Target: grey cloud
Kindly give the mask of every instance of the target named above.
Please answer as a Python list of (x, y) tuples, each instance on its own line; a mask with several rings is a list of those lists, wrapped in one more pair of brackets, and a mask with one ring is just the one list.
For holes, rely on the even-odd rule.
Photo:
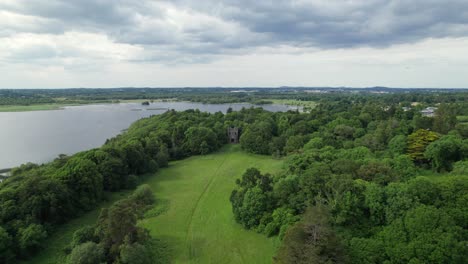
[(360, 46), (386, 46), (399, 43), (418, 41), (426, 38), (459, 37), (468, 35), (468, 1), (464, 0), (403, 0), (327, 1), (308, 0), (298, 1), (266, 1), (224, 0), (220, 7), (219, 1), (212, 1), (211, 6), (207, 4), (197, 6), (196, 1), (188, 1), (180, 0), (179, 4), (199, 9), (208, 12), (216, 11), (222, 18), (236, 21), (253, 32), (267, 34), (271, 37), (270, 42), (280, 44), (289, 44), (303, 46), (313, 46), (321, 48), (349, 47)]
[[(29, 29), (33, 32), (59, 34), (72, 30), (78, 30), (105, 34), (117, 42), (142, 46), (149, 50), (167, 51), (167, 55), (159, 55), (155, 58), (169, 60), (178, 54), (199, 56), (203, 58), (222, 53), (236, 53), (236, 51), (265, 46), (288, 45), (328, 49), (364, 46), (383, 47), (395, 44), (420, 41), (427, 38), (460, 37), (468, 36), (468, 0), (363, 0), (349, 1), (317, 0), (265, 1), (229, 0), (220, 1), (208, 0), (203, 1), (185, 0), (160, 1), (102, 0), (47, 0), (37, 1), (19, 0), (12, 4), (0, 4), (0, 9), (21, 14), (35, 16), (55, 22), (55, 24), (48, 24), (41, 29)], [(193, 14), (193, 26), (189, 23), (177, 25), (166, 9), (167, 6)], [(20, 27), (0, 30), (0, 37), (6, 35), (29, 30)], [(196, 21), (201, 16), (213, 19), (204, 22)], [(148, 60), (154, 56), (148, 54)]]

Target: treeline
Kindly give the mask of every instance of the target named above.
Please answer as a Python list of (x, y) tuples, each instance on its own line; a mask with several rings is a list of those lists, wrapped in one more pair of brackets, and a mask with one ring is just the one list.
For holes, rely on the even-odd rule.
[[(28, 258), (41, 249), (43, 243), (55, 226), (94, 208), (105, 196), (105, 192), (133, 188), (138, 184), (140, 175), (157, 171), (161, 167), (167, 166), (169, 160), (178, 159), (192, 155), (212, 152), (227, 142), (223, 113), (211, 114), (191, 110), (183, 112), (169, 111), (162, 115), (146, 118), (136, 122), (125, 133), (107, 141), (101, 148), (79, 153), (70, 157), (62, 156), (50, 163), (43, 165), (27, 164), (12, 170), (12, 176), (0, 183), (0, 263), (13, 263), (19, 258)], [(111, 259), (115, 258), (118, 254), (111, 250)], [(105, 248), (104, 252), (110, 250)]]
[(340, 90), (334, 89), (324, 89), (324, 93), (309, 93), (307, 88), (169, 88), (127, 88), (93, 89), (75, 88), (71, 89), (0, 89), (0, 105), (25, 105), (51, 103), (78, 103), (109, 102), (121, 100), (140, 99), (148, 100), (163, 99), (174, 99), (182, 101), (187, 101), (207, 103), (265, 103), (272, 99), (285, 99), (305, 101), (328, 102), (346, 100), (360, 103), (371, 100), (380, 104), (391, 104), (395, 105), (403, 102), (405, 106), (410, 106), (413, 101), (422, 104), (451, 103), (462, 103), (468, 101), (468, 94), (465, 90), (457, 91), (452, 89), (447, 91), (437, 90), (427, 91), (396, 89), (392, 89), (390, 94), (373, 94), (363, 89), (344, 89)]
[[(360, 102), (344, 100), (323, 103), (307, 114), (281, 113), (265, 113), (244, 128), (240, 141), (243, 148), (249, 152), (279, 156), (287, 155), (285, 169), (278, 175), (263, 174), (255, 168), (250, 169), (236, 182), (237, 186), (230, 198), (236, 220), (246, 228), (271, 236), (278, 234), (283, 241), (274, 262), (282, 263), (464, 263), (468, 257), (467, 244), (468, 202), (466, 194), (468, 190), (468, 128), (458, 123), (456, 118), (462, 104), (440, 104), (435, 117), (424, 117), (414, 109), (405, 112), (400, 103), (391, 105), (369, 99), (361, 98)], [(420, 174), (434, 175), (430, 177), (416, 177)]]

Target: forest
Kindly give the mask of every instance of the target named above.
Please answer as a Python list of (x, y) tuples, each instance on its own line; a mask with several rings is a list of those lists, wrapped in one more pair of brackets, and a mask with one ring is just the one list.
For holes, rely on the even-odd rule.
[[(158, 247), (145, 228), (139, 226), (138, 221), (156, 200), (147, 186), (139, 184), (142, 177), (168, 166), (172, 161), (215, 152), (228, 142), (226, 132), (229, 127), (240, 128), (240, 146), (244, 152), (271, 156), (283, 160), (285, 165), (281, 172), (271, 175), (253, 167), (237, 177), (236, 187), (229, 196), (235, 221), (247, 229), (282, 241), (272, 262), (283, 263), (464, 263), (468, 256), (468, 122), (467, 93), (402, 93), (382, 95), (361, 94), (295, 95), (246, 95), (258, 100), (277, 99), (281, 97), (317, 102), (317, 106), (307, 112), (268, 112), (258, 107), (212, 114), (193, 110), (181, 112), (171, 111), (137, 121), (125, 132), (108, 140), (102, 147), (68, 156), (60, 156), (52, 162), (40, 165), (29, 163), (13, 169), (9, 178), (0, 183), (0, 263), (12, 263), (29, 258), (41, 250), (43, 244), (58, 226), (96, 207), (110, 192), (135, 189), (131, 195), (102, 211), (95, 225), (84, 227), (76, 232), (70, 245), (63, 245), (70, 263), (158, 263)], [(240, 97), (212, 95), (213, 102), (223, 102)], [(424, 116), (420, 111), (427, 107), (436, 107), (434, 116)], [(191, 98), (212, 98), (201, 95)]]

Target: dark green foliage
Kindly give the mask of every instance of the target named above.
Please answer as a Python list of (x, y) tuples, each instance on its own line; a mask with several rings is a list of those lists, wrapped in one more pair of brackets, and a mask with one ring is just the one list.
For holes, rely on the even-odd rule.
[(218, 145), (217, 138), (215, 134), (211, 129), (204, 127), (190, 127), (185, 133), (185, 143), (184, 147), (187, 151), (187, 153), (194, 154), (206, 154), (210, 152), (219, 147)]
[(442, 210), (429, 206), (421, 206), (409, 211), (401, 218), (394, 221), (381, 232), (377, 235), (383, 243), (388, 260), (393, 263), (464, 263), (468, 252), (466, 248), (466, 241), (463, 242), (462, 229), (455, 225), (451, 217)]
[(47, 233), (42, 225), (35, 224), (31, 224), (28, 226), (23, 228), (19, 228), (17, 236), (18, 246), (22, 256), (26, 257), (33, 254), (43, 246), (44, 241), (47, 236)]
[(12, 242), (13, 244), (12, 238), (0, 225), (0, 262), (3, 263), (8, 263), (13, 259), (14, 255), (11, 249), (12, 249)]
[(408, 145), (407, 144), (407, 140), (406, 136), (402, 135), (397, 135), (391, 139), (388, 146), (390, 151), (393, 153), (391, 154), (398, 155), (405, 154), (407, 150)]
[(454, 105), (445, 104), (441, 104), (436, 111), (435, 114), (433, 126), (434, 131), (444, 134), (446, 134), (453, 129), (454, 129), (457, 123), (456, 113), (457, 111)]
[(103, 181), (102, 175), (98, 171), (96, 164), (89, 160), (76, 157), (67, 161), (65, 165), (57, 172), (57, 177), (67, 186), (70, 191), (71, 200), (74, 207), (86, 210), (93, 208), (96, 203), (102, 199)]
[(426, 158), (430, 160), (433, 168), (437, 171), (443, 171), (441, 170), (450, 171), (452, 168), (452, 163), (460, 160), (466, 157), (462, 150), (463, 145), (463, 141), (459, 137), (451, 135), (446, 135), (435, 141), (428, 146), (424, 154)]
[(95, 230), (93, 226), (85, 226), (81, 228), (74, 232), (72, 241), (70, 246), (72, 248), (81, 244), (88, 241), (90, 241), (95, 242), (99, 240), (95, 234)]
[(240, 141), (242, 148), (250, 152), (261, 154), (269, 154), (269, 144), (273, 136), (273, 129), (272, 124), (266, 121), (258, 121), (247, 128), (240, 138)]
[(242, 180), (237, 182), (239, 188), (232, 192), (230, 199), (233, 205), (233, 210), (236, 220), (243, 224), (247, 228), (256, 228), (261, 222), (263, 217), (270, 212), (272, 205), (271, 192), (272, 188), (270, 174), (263, 175), (256, 169), (251, 168), (247, 170), (242, 177)]
[(152, 256), (151, 248), (148, 247), (137, 242), (134, 242), (136, 243), (122, 245), (120, 251), (120, 259), (121, 263), (126, 264), (150, 264), (154, 263)]
[(459, 161), (453, 164), (453, 169), (451, 173), (455, 175), (468, 175), (468, 161)]
[(94, 264), (105, 263), (104, 250), (97, 244), (93, 242), (87, 242), (76, 246), (72, 251), (68, 259), (68, 264)]
[(339, 240), (329, 222), (329, 215), (325, 207), (321, 206), (318, 206), (307, 209), (302, 220), (291, 227), (286, 233), (281, 246), (278, 251), (277, 255), (274, 259), (275, 263), (287, 264), (326, 263), (343, 263), (345, 260), (343, 248), (340, 244)]
[[(95, 226), (84, 227), (78, 230), (74, 233), (73, 240), (70, 246), (72, 250), (69, 256), (70, 263), (100, 263), (100, 261), (114, 263), (152, 263), (153, 256), (150, 249), (151, 245), (146, 245), (150, 239), (148, 231), (142, 228), (137, 226), (137, 220), (142, 217), (145, 211), (155, 202), (154, 196), (148, 185), (142, 185), (136, 190), (126, 199), (120, 200), (107, 209), (103, 209)], [(78, 255), (81, 254), (87, 257), (82, 258)]]

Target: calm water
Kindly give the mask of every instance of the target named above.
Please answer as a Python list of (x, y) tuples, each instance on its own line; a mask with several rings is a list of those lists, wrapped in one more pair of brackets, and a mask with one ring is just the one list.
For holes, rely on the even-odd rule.
[[(250, 107), (250, 104), (206, 104), (183, 102), (157, 102), (147, 106), (142, 106), (138, 103), (91, 105), (65, 107), (64, 110), (23, 112), (0, 112), (0, 168), (11, 168), (27, 162), (41, 163), (50, 161), (60, 154), (71, 154), (81, 151), (101, 146), (106, 140), (120, 133), (133, 122), (143, 117), (163, 113), (168, 109), (182, 110), (191, 109), (198, 109), (209, 112), (226, 111), (230, 106), (235, 110), (239, 110), (243, 107)], [(297, 108), (283, 105), (262, 105), (263, 108), (269, 111), (285, 111)]]

